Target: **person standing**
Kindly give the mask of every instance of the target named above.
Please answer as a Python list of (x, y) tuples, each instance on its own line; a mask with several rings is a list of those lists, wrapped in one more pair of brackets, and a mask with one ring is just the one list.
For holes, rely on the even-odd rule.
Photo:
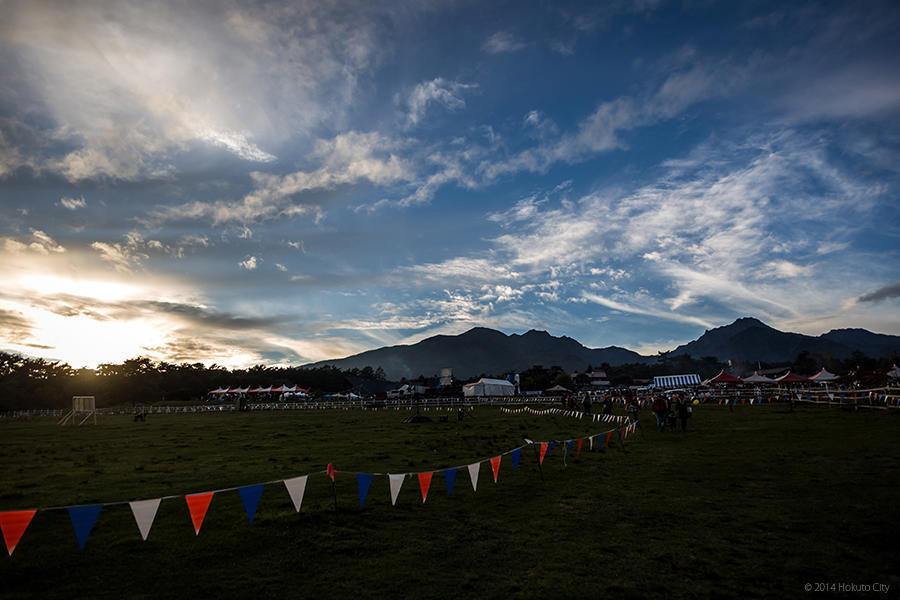
[(666, 419), (668, 411), (667, 399), (662, 395), (657, 395), (654, 399), (651, 407), (656, 416), (658, 429), (661, 432), (665, 431)]
[(687, 420), (690, 416), (690, 412), (689, 405), (687, 399), (682, 396), (679, 397), (676, 409), (677, 416), (681, 424), (681, 428), (682, 432), (686, 432), (686, 426)]

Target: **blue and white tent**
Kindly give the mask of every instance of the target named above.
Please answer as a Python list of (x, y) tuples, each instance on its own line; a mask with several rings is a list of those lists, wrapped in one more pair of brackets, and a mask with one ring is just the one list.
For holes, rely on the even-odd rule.
[(658, 388), (670, 388), (694, 385), (701, 385), (701, 380), (698, 374), (685, 374), (683, 375), (659, 376), (654, 377), (653, 387)]

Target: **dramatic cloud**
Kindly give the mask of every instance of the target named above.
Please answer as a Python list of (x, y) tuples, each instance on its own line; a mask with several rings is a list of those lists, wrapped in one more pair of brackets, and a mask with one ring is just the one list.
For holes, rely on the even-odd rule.
[(590, 344), (665, 349), (740, 316), (756, 316), (777, 327), (816, 334), (832, 328), (859, 327), (900, 334), (895, 305), (900, 230), (894, 204), (900, 190), (900, 90), (896, 73), (900, 11), (894, 1), (872, 0), (863, 11), (852, 5), (742, 6), (688, 2), (627, 1), (536, 4), (499, 11), (470, 3), (344, 0), (249, 3), (87, 0), (75, 3), (9, 0), (0, 4), (0, 281), (1, 347), (85, 365), (143, 355), (232, 365), (319, 360), (481, 325), (517, 332), (537, 327)]

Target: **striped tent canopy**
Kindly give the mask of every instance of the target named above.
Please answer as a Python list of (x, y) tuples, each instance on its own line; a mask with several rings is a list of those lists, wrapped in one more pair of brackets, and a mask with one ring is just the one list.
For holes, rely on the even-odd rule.
[(701, 380), (698, 374), (684, 374), (682, 375), (658, 376), (654, 377), (653, 387), (666, 388), (696, 385), (701, 385)]

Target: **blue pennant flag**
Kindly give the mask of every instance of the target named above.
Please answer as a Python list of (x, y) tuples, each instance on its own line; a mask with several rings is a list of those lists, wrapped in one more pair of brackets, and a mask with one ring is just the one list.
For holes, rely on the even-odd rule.
[(449, 496), (453, 487), (457, 473), (458, 469), (457, 468), (453, 468), (444, 470), (444, 473), (447, 485), (447, 495)]
[(566, 456), (570, 455), (571, 451), (572, 444), (572, 440), (568, 440), (566, 443)]
[(555, 445), (555, 441), (551, 440), (548, 444), (546, 454), (545, 452), (545, 456), (548, 455), (554, 446)]
[(362, 507), (372, 481), (374, 476), (373, 474), (358, 473), (356, 476), (358, 484), (358, 490), (360, 502), (360, 507)]
[(511, 452), (511, 456), (513, 465), (514, 472), (518, 471), (517, 470), (521, 454), (521, 448), (517, 448)]
[(251, 524), (253, 522), (260, 498), (263, 490), (264, 484), (260, 484), (256, 485), (248, 486), (237, 489), (244, 505)]
[(97, 518), (103, 506), (101, 503), (97, 505), (79, 506), (69, 507), (68, 511), (78, 542), (80, 550), (83, 548)]

